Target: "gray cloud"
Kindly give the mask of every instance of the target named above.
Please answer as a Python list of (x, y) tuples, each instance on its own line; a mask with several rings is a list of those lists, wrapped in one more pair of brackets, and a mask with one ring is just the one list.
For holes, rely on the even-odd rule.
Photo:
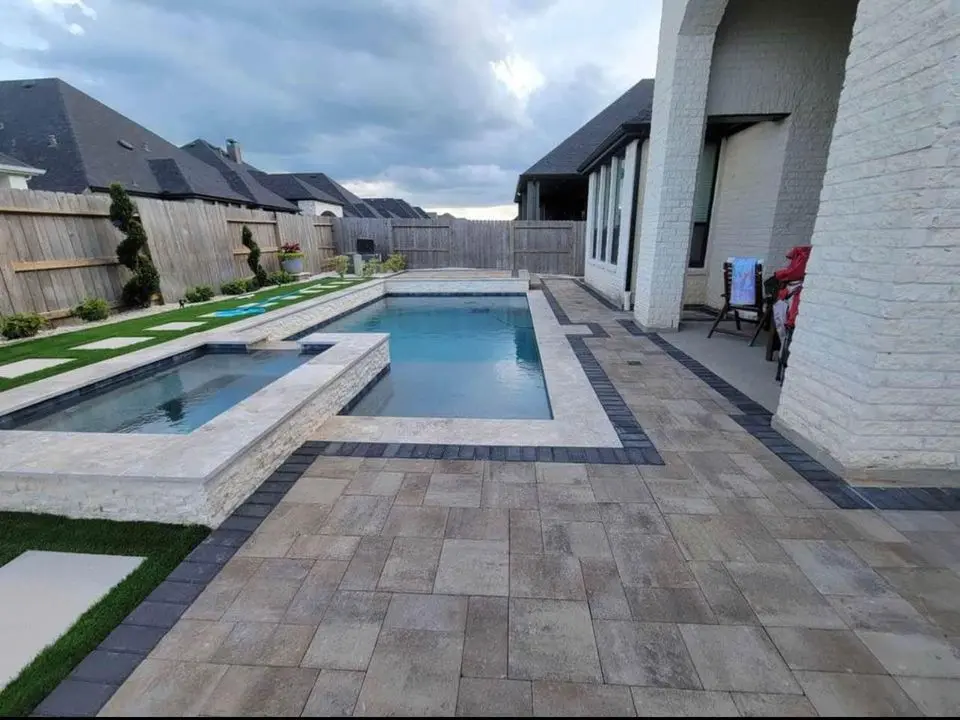
[[(576, 53), (562, 63), (542, 37), (511, 36), (512, 28), (535, 26), (540, 19), (551, 19), (541, 32), (548, 33), (563, 21), (564, 4), (580, 0), (274, 0), (84, 0), (97, 14), (93, 19), (78, 6), (61, 6), (58, 18), (38, 12), (32, 0), (12, 0), (10, 30), (0, 29), (0, 72), (9, 77), (21, 67), (59, 76), (173, 141), (240, 139), (248, 160), (270, 170), (322, 170), (339, 179), (381, 184), (424, 206), (496, 205), (512, 202), (515, 176), (582, 123), (648, 69), (624, 73), (613, 56), (600, 63), (591, 53)], [(517, 54), (549, 69), (528, 99), (519, 98), (495, 77), (491, 64)], [(598, 15), (596, 28), (583, 28), (579, 36), (602, 56), (612, 26)], [(607, 0), (604, 14), (637, 13), (635, 0)]]

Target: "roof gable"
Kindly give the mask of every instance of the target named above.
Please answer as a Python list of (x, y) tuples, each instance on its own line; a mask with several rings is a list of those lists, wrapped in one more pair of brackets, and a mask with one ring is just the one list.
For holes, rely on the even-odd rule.
[(185, 152), (210, 166), (224, 178), (233, 191), (247, 198), (249, 202), (266, 208), (293, 211), (298, 210), (297, 206), (261, 184), (251, 171), (250, 167), (243, 163), (238, 163), (229, 158), (223, 150), (202, 139), (197, 139), (181, 147)]
[(578, 167), (587, 160), (591, 153), (622, 124), (629, 122), (638, 123), (650, 120), (652, 109), (654, 82), (651, 78), (640, 81), (530, 167), (523, 173), (521, 177), (551, 175), (574, 175), (578, 173)]

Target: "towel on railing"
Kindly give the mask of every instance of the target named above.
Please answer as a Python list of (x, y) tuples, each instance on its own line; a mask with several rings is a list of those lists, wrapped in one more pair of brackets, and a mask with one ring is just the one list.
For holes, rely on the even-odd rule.
[(760, 260), (756, 258), (742, 257), (735, 257), (730, 259), (731, 265), (731, 293), (730, 304), (735, 305), (754, 305), (756, 301), (756, 267)]

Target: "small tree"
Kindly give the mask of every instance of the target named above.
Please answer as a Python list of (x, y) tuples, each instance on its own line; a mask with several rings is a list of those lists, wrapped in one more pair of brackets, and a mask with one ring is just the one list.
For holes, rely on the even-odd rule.
[(247, 263), (254, 275), (254, 278), (258, 287), (262, 287), (268, 284), (268, 274), (260, 263), (261, 250), (253, 238), (252, 233), (247, 225), (243, 225), (241, 233), (241, 243), (250, 250), (247, 259)]
[(133, 276), (124, 286), (122, 292), (123, 302), (127, 305), (144, 307), (149, 305), (153, 296), (160, 291), (159, 275), (152, 261), (147, 244), (147, 237), (141, 221), (136, 216), (137, 208), (121, 184), (115, 183), (110, 186), (109, 192), (111, 197), (110, 216), (112, 222), (126, 237), (117, 245), (117, 255), (119, 262), (133, 272)]

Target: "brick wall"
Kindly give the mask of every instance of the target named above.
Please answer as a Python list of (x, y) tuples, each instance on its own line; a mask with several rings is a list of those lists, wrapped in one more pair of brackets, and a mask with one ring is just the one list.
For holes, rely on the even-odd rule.
[(813, 237), (813, 245), (792, 357), (775, 422), (834, 459), (851, 475), (920, 478), (917, 470), (960, 471), (960, 154), (960, 122), (956, 103), (960, 90), (960, 25), (956, 0), (860, 0)]

